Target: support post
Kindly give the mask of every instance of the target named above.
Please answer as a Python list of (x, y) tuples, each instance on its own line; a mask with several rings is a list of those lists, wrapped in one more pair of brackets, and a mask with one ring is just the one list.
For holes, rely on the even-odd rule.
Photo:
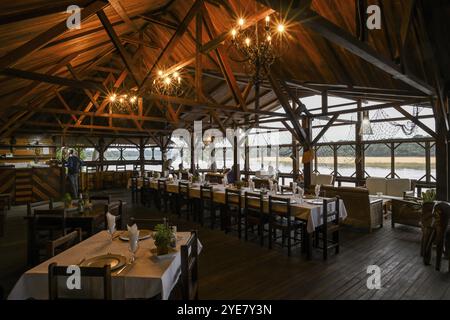
[(293, 164), (292, 162), (293, 172), (293, 180), (296, 181), (298, 180), (300, 168), (299, 165), (300, 165), (299, 160), (299, 152), (298, 143), (294, 136), (292, 136), (292, 158)]
[(240, 167), (239, 155), (238, 150), (239, 146), (238, 145), (238, 139), (237, 135), (234, 135), (233, 152), (233, 162), (235, 177), (235, 181), (239, 181), (241, 176)]
[(448, 132), (446, 128), (445, 120), (442, 112), (438, 111), (443, 109), (445, 107), (440, 105), (441, 103), (440, 99), (436, 99), (435, 104), (436, 131), (437, 135), (436, 144), (436, 164), (437, 200), (442, 201), (449, 201), (449, 188), (448, 184), (449, 178), (449, 162), (448, 137)]
[[(311, 164), (312, 160), (310, 156), (310, 161), (303, 161), (304, 169), (303, 168), (304, 180), (304, 187), (307, 188), (311, 185), (311, 179), (312, 169), (311, 171), (312, 166)], [(311, 141), (312, 133), (312, 123), (311, 118), (307, 117), (306, 117), (302, 119), (302, 126), (304, 130), (306, 135), (307, 141)], [(304, 149), (304, 154), (308, 153), (313, 151), (313, 147), (310, 146), (305, 144), (303, 147)]]
[(145, 168), (145, 145), (144, 138), (142, 137), (140, 137), (139, 144), (139, 154), (140, 168), (141, 176), (144, 176)]
[(195, 153), (194, 155), (195, 149), (195, 135), (193, 131), (191, 134), (191, 139), (190, 150), (191, 152), (190, 156), (191, 160), (191, 164), (190, 169), (192, 174), (194, 173), (196, 168), (195, 165)]
[[(362, 111), (357, 112), (357, 122), (355, 126), (355, 131), (356, 129), (355, 135), (356, 139), (355, 140), (356, 143), (355, 148), (355, 158), (356, 178), (356, 186), (362, 186), (364, 179), (364, 150), (362, 142), (363, 142), (363, 136), (361, 132), (362, 115)], [(357, 104), (357, 108), (362, 110), (362, 101), (358, 99)]]

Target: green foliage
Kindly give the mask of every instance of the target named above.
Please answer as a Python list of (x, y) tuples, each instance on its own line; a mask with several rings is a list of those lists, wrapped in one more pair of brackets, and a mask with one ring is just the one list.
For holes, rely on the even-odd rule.
[(238, 190), (242, 189), (242, 188), (245, 184), (245, 182), (240, 180), (238, 181), (237, 182), (236, 180), (235, 185)]
[(431, 189), (424, 192), (422, 192), (422, 197), (423, 203), (431, 203), (435, 201), (436, 199), (436, 191), (435, 189)]
[(170, 244), (171, 239), (172, 235), (172, 232), (169, 226), (163, 224), (159, 224), (155, 226), (155, 231), (153, 237), (155, 241), (155, 245), (158, 247), (168, 247)]
[(66, 193), (63, 198), (63, 202), (67, 205), (71, 204), (72, 202), (72, 197), (70, 193)]

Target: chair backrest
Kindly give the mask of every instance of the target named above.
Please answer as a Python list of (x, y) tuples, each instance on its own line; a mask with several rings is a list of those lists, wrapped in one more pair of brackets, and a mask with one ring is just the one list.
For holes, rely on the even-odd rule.
[[(103, 267), (80, 267), (80, 274), (82, 279), (87, 277), (92, 278), (102, 278), (103, 282), (103, 300), (112, 300), (111, 273), (111, 269), (110, 265), (106, 265)], [(58, 283), (58, 277), (67, 277), (68, 266), (59, 266), (55, 263), (51, 263), (48, 268), (49, 299), (50, 300), (59, 300)], [(76, 292), (80, 290), (78, 290), (70, 290)], [(76, 298), (82, 298), (81, 296)], [(90, 298), (89, 296), (84, 298)]]
[(199, 280), (198, 273), (198, 244), (197, 231), (192, 231), (189, 239), (186, 244), (181, 246), (181, 278), (182, 296), (183, 300), (194, 300), (198, 299), (198, 284)]
[(27, 214), (28, 216), (32, 216), (34, 213), (35, 208), (41, 207), (45, 207), (44, 206), (49, 209), (53, 209), (53, 201), (51, 200), (47, 200), (45, 201), (35, 202), (31, 202), (27, 203)]
[(34, 209), (34, 219), (33, 224), (35, 230), (46, 230), (55, 229), (59, 230), (63, 232), (65, 230), (66, 222), (66, 215), (67, 211), (64, 209)]
[[(334, 224), (338, 225), (340, 216), (339, 217), (340, 199), (337, 197), (333, 198), (327, 198), (323, 199), (323, 206), (322, 215), (323, 223), (323, 227), (325, 230), (327, 229), (329, 224)], [(333, 205), (334, 203), (334, 207), (333, 209)]]
[(178, 192), (180, 196), (186, 199), (189, 199), (189, 183), (185, 182), (179, 182), (178, 185)]
[(387, 179), (386, 182), (386, 194), (390, 196), (403, 197), (405, 192), (413, 190), (412, 189), (411, 179)]
[(55, 240), (49, 241), (48, 240), (47, 247), (47, 258), (50, 258), (63, 251), (66, 250), (71, 247), (77, 243), (81, 242), (82, 238), (82, 233), (81, 229), (78, 229), (74, 231)]
[(213, 187), (211, 186), (205, 186), (201, 185), (200, 188), (200, 198), (202, 201), (202, 202), (207, 200), (212, 201), (213, 201)]
[(260, 193), (245, 192), (244, 201), (244, 206), (246, 214), (256, 215), (261, 216), (263, 213), (263, 195)]
[(169, 224), (169, 219), (167, 218), (152, 219), (146, 218), (137, 218), (131, 217), (129, 226), (130, 225), (136, 224), (140, 230), (141, 229), (154, 230), (156, 225), (163, 224)]
[(372, 177), (368, 177), (366, 180), (366, 187), (371, 195), (374, 195), (380, 192), (385, 195), (387, 194), (387, 180), (386, 178)]
[(289, 186), (282, 186), (280, 187), (281, 191), (282, 194), (286, 194), (291, 193), (293, 192), (292, 185), (292, 184)]
[(167, 187), (166, 189), (166, 187), (167, 185), (165, 180), (158, 180), (158, 191), (162, 192), (166, 192)]
[(107, 214), (108, 212), (116, 217), (116, 229), (120, 230), (122, 227), (122, 202), (121, 200), (108, 204), (106, 204), (104, 208), (104, 213), (105, 225), (106, 229), (108, 226), (106, 213)]
[(147, 177), (143, 177), (143, 182), (142, 187), (147, 190), (149, 190), (151, 186), (150, 183), (150, 178)]
[(109, 204), (110, 202), (111, 204), (111, 195), (93, 195), (95, 196), (90, 196), (89, 200), (92, 201), (104, 201)]
[(291, 209), (290, 200), (289, 198), (285, 198), (273, 196), (269, 196), (269, 214), (272, 221), (278, 217), (286, 218), (287, 220), (288, 225), (290, 225), (291, 221)]
[(242, 201), (241, 194), (240, 190), (230, 189), (226, 188), (228, 189), (225, 189), (225, 203), (228, 208), (237, 208), (239, 211), (242, 207)]
[(261, 179), (255, 178), (253, 180), (255, 188), (257, 189), (261, 189), (263, 187), (267, 189), (269, 188), (269, 180), (265, 179)]

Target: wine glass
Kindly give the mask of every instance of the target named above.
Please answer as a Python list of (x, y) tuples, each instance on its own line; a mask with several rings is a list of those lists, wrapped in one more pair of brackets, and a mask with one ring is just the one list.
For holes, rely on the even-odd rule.
[(113, 237), (116, 230), (115, 229), (115, 225), (113, 226), (108, 228), (108, 232), (110, 236), (110, 241), (112, 244), (113, 240)]
[(320, 190), (321, 186), (320, 185), (316, 185), (315, 189), (315, 193), (316, 199), (319, 199), (320, 194)]
[(130, 237), (129, 241), (129, 245), (128, 249), (131, 253), (131, 255), (130, 264), (134, 263), (136, 259), (135, 254), (137, 251), (139, 247), (139, 237)]

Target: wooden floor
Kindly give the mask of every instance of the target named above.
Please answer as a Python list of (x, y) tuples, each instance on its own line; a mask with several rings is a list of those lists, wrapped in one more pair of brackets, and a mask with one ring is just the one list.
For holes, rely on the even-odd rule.
[[(332, 255), (326, 263), (322, 261), (320, 252), (316, 252), (313, 260), (308, 261), (297, 251), (289, 258), (286, 251), (280, 248), (270, 249), (260, 247), (258, 243), (241, 241), (233, 234), (227, 235), (218, 230), (212, 230), (182, 220), (176, 222), (180, 230), (194, 228), (198, 229), (203, 248), (200, 258), (200, 299), (450, 299), (450, 273), (447, 273), (448, 261), (444, 259), (442, 272), (435, 271), (433, 266), (424, 266), (419, 255), (420, 231), (415, 228), (399, 226), (393, 230), (388, 220), (384, 228), (369, 234), (347, 229), (343, 231), (341, 253), (336, 256)], [(26, 270), (25, 263), (26, 254), (24, 221), (22, 217), (25, 213), (25, 207), (16, 207), (9, 214), (6, 236), (0, 240), (0, 284), (7, 294), (22, 272)], [(366, 268), (370, 265), (378, 265), (382, 272), (381, 278), (382, 286), (381, 290), (368, 290), (366, 284), (368, 276)], [(132, 205), (128, 199), (128, 216), (162, 216), (158, 212), (136, 205)], [(127, 196), (118, 192), (117, 197), (122, 199)], [(174, 222), (176, 216), (170, 216)]]

